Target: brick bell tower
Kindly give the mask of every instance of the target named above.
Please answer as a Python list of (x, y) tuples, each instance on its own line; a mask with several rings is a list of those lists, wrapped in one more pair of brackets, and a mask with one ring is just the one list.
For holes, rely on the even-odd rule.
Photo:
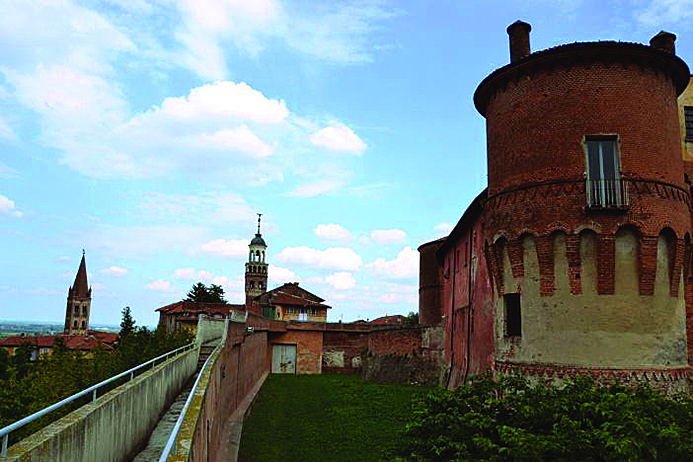
[(91, 299), (91, 289), (88, 285), (85, 257), (84, 250), (79, 268), (73, 284), (69, 289), (68, 293), (64, 331), (64, 335), (86, 335), (89, 327), (89, 322)]
[(266, 262), (266, 250), (267, 246), (260, 232), (261, 214), (258, 213), (258, 224), (257, 232), (249, 245), (249, 259), (245, 266), (245, 282), (246, 304), (246, 311), (261, 315), (259, 305), (256, 306), (252, 303), (254, 298), (266, 292), (268, 276), (268, 265)]

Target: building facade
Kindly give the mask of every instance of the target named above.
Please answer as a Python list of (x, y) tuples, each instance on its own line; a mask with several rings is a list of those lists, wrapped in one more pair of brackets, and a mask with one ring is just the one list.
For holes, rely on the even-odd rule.
[(519, 371), (525, 374), (559, 378), (578, 372), (622, 380), (656, 380), (669, 391), (686, 390), (689, 367), (691, 322), (690, 244), (691, 224), (689, 175), (682, 146), (678, 99), (689, 83), (689, 68), (674, 52), (675, 35), (662, 32), (652, 39), (649, 46), (619, 42), (574, 43), (531, 54), (529, 44), (530, 25), (519, 21), (509, 27), (511, 62), (483, 79), (474, 96), (475, 107), (487, 120), (488, 188), (475, 199), (447, 238), (421, 245), (420, 315), (423, 323), (445, 325), (445, 345), (450, 372), (448, 384), (454, 387), (473, 373)]
[(254, 301), (255, 304), (261, 307), (261, 314), (270, 319), (289, 321), (297, 321), (326, 322), (327, 318), (327, 311), (331, 307), (323, 303), (325, 300), (300, 287), (298, 282), (286, 283), (259, 296)]

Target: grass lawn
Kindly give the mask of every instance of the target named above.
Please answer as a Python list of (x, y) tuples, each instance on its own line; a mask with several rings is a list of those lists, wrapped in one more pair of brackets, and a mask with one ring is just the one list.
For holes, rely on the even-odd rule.
[(411, 417), (411, 401), (414, 396), (426, 394), (431, 388), (427, 387), (396, 384), (381, 384), (366, 382), (357, 376), (344, 374), (302, 375), (271, 374), (266, 380), (244, 424), (238, 460), (243, 462), (302, 461), (318, 462), (347, 461), (379, 461), (384, 452), (395, 445), (397, 436)]

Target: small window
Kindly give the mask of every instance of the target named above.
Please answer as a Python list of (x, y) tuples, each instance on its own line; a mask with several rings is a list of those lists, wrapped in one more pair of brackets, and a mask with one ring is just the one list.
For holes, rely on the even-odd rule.
[(250, 289), (254, 289), (254, 283), (252, 280), (249, 284)]
[(693, 106), (685, 106), (684, 111), (685, 129), (686, 141), (693, 142)]
[(507, 337), (516, 336), (521, 336), (521, 321), (520, 298), (520, 293), (510, 293), (504, 295), (505, 313), (505, 333)]

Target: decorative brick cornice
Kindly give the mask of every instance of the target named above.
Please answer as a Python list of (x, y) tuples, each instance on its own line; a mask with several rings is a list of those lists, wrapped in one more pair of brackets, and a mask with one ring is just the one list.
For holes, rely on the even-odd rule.
[(518, 374), (529, 377), (567, 379), (582, 375), (591, 376), (600, 381), (626, 383), (670, 382), (686, 380), (693, 374), (693, 370), (690, 366), (674, 367), (609, 368), (608, 367), (559, 365), (553, 364), (530, 364), (495, 361), (494, 366), (495, 373), (506, 374)]
[[(529, 184), (525, 186), (496, 194), (488, 198), (485, 207), (488, 212), (502, 207), (531, 202), (535, 202), (539, 199), (547, 199), (559, 197), (582, 197), (582, 202), (586, 204), (586, 183), (584, 179), (578, 180), (564, 180)], [(691, 207), (691, 201), (690, 196), (686, 190), (678, 186), (658, 181), (634, 178), (620, 180), (626, 184), (629, 197), (654, 197), (676, 201)]]

